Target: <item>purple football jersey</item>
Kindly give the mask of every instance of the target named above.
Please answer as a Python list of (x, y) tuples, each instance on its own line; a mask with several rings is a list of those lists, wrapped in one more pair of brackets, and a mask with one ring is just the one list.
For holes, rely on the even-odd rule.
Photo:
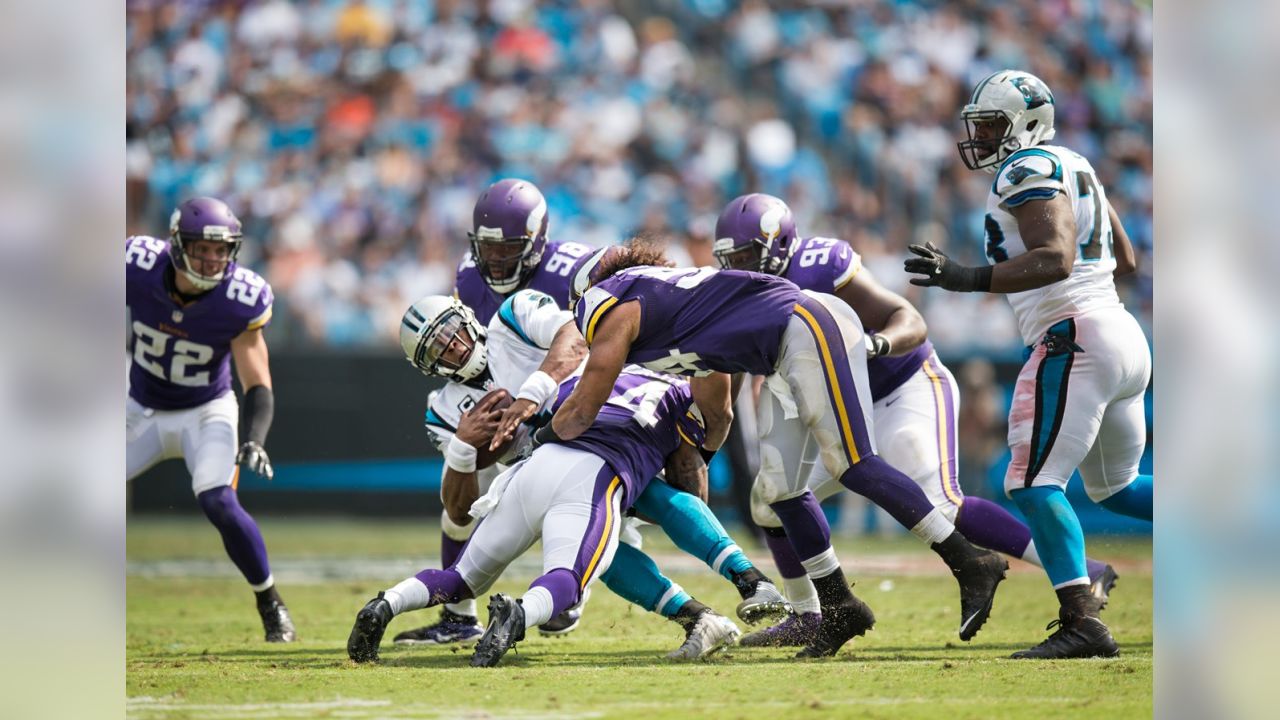
[[(644, 491), (652, 478), (664, 467), (668, 456), (684, 442), (699, 446), (705, 438), (704, 428), (691, 411), (693, 403), (689, 386), (685, 381), (633, 365), (625, 368), (616, 381), (608, 401), (604, 404), (591, 427), (580, 436), (562, 444), (590, 452), (604, 460), (621, 479), (626, 489), (623, 508), (628, 509)], [(557, 410), (574, 389), (581, 376), (573, 376), (561, 384), (553, 410)]]
[[(562, 309), (568, 308), (573, 266), (577, 261), (593, 252), (591, 247), (574, 242), (559, 243), (549, 242), (538, 266), (526, 284), (519, 288), (537, 290), (551, 296)], [(487, 325), (509, 295), (501, 295), (494, 290), (484, 281), (469, 252), (458, 268), (455, 284), (455, 294), (461, 302), (471, 308), (480, 323)]]
[[(797, 247), (783, 275), (802, 289), (832, 294), (851, 280), (861, 267), (860, 257), (845, 240), (815, 237), (803, 239)], [(934, 350), (927, 338), (921, 345), (903, 356), (874, 358), (867, 363), (873, 402), (880, 400), (898, 388), (919, 370)], [(867, 327), (869, 333), (877, 329)]]
[(168, 241), (156, 237), (138, 236), (126, 240), (126, 303), (130, 321), (132, 360), (129, 379), (129, 395), (143, 406), (164, 411), (196, 407), (231, 391), (230, 341), (247, 330), (265, 327), (270, 320), (273, 298), (270, 286), (257, 273), (230, 263), (221, 283), (193, 303), (182, 306), (170, 295), (165, 278), (173, 266)]
[(637, 267), (621, 271), (590, 288), (575, 308), (576, 318), (589, 346), (600, 319), (613, 307), (632, 300), (639, 301), (642, 314), (640, 332), (631, 346), (628, 360), (654, 370), (682, 375), (706, 375), (712, 371), (769, 375), (775, 371), (783, 335), (796, 305), (804, 295), (794, 284), (784, 279), (754, 272), (730, 270)]

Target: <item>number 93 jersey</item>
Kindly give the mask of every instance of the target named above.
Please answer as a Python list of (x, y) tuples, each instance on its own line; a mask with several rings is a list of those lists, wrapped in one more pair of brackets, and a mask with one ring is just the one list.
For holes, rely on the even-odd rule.
[(166, 277), (173, 267), (167, 240), (139, 235), (126, 240), (126, 300), (132, 360), (129, 378), (129, 396), (145, 407), (166, 411), (196, 407), (231, 391), (230, 342), (245, 331), (264, 328), (271, 320), (273, 296), (268, 282), (249, 269), (230, 263), (221, 282), (190, 305), (180, 305), (170, 294)]
[(988, 200), (985, 221), (985, 254), (993, 265), (1027, 252), (1011, 209), (1031, 201), (1052, 199), (1059, 193), (1065, 194), (1072, 207), (1076, 226), (1075, 257), (1071, 273), (1066, 279), (1041, 288), (1008, 295), (1025, 343), (1030, 346), (1038, 342), (1049, 328), (1059, 321), (1101, 308), (1122, 307), (1114, 286), (1113, 273), (1116, 267), (1108, 205), (1105, 194), (1090, 163), (1082, 156), (1063, 147), (1043, 145), (1022, 150), (1010, 155), (999, 169)]

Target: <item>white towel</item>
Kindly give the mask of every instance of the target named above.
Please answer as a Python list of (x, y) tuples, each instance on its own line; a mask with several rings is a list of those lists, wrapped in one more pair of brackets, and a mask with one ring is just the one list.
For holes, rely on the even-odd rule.
[(493, 480), (487, 493), (476, 500), (469, 510), (469, 515), (476, 519), (480, 519), (488, 515), (495, 508), (506, 489), (510, 481), (527, 460), (522, 460), (511, 466), (501, 473)]

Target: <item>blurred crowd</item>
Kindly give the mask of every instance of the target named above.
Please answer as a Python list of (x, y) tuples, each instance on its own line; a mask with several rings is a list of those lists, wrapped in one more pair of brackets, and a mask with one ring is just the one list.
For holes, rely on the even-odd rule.
[(931, 241), (968, 263), (980, 262), (983, 210), (991, 176), (965, 170), (953, 145), (963, 131), (958, 114), (973, 85), (989, 72), (1012, 66), (1039, 74), (1055, 93), (1059, 142), (1089, 157), (1136, 246), (1141, 272), (1121, 284), (1122, 298), (1150, 331), (1152, 226), (1152, 15), (1150, 5), (1119, 0), (848, 0), (821, 2), (698, 0), (494, 0), (461, 3), (450, 0), (128, 0), (127, 150), (129, 233), (165, 234), (170, 208), (193, 193), (223, 197), (240, 213), (248, 238), (240, 259), (263, 273), (277, 290), (272, 345), (393, 347), (402, 309), (424, 293), (450, 291), (476, 196), (489, 182), (508, 175), (532, 179), (549, 198), (552, 238), (604, 246), (645, 230), (670, 235), (676, 256), (708, 265), (714, 218), (728, 198), (757, 190), (783, 197), (796, 213), (801, 233), (849, 239), (879, 280), (917, 302), (943, 355), (1017, 356), (1021, 343), (1006, 302), (996, 295), (920, 293), (900, 270), (907, 243)]

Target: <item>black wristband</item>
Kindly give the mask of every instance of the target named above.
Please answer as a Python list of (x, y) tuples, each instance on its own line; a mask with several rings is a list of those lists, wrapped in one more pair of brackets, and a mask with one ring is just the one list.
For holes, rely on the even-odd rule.
[(702, 446), (698, 446), (698, 450), (705, 464), (709, 465), (712, 459), (716, 454), (718, 450), (709, 450)]
[(555, 432), (551, 422), (548, 422), (537, 430), (533, 436), (534, 446), (536, 447), (548, 443), (558, 443), (564, 440)]
[(247, 390), (244, 395), (242, 414), (245, 440), (264, 445), (274, 414), (274, 397), (272, 389), (264, 385), (255, 385)]
[(963, 292), (991, 292), (991, 271), (997, 267), (993, 265), (981, 265), (976, 268), (955, 268), (961, 271), (956, 273), (956, 287), (951, 289)]

